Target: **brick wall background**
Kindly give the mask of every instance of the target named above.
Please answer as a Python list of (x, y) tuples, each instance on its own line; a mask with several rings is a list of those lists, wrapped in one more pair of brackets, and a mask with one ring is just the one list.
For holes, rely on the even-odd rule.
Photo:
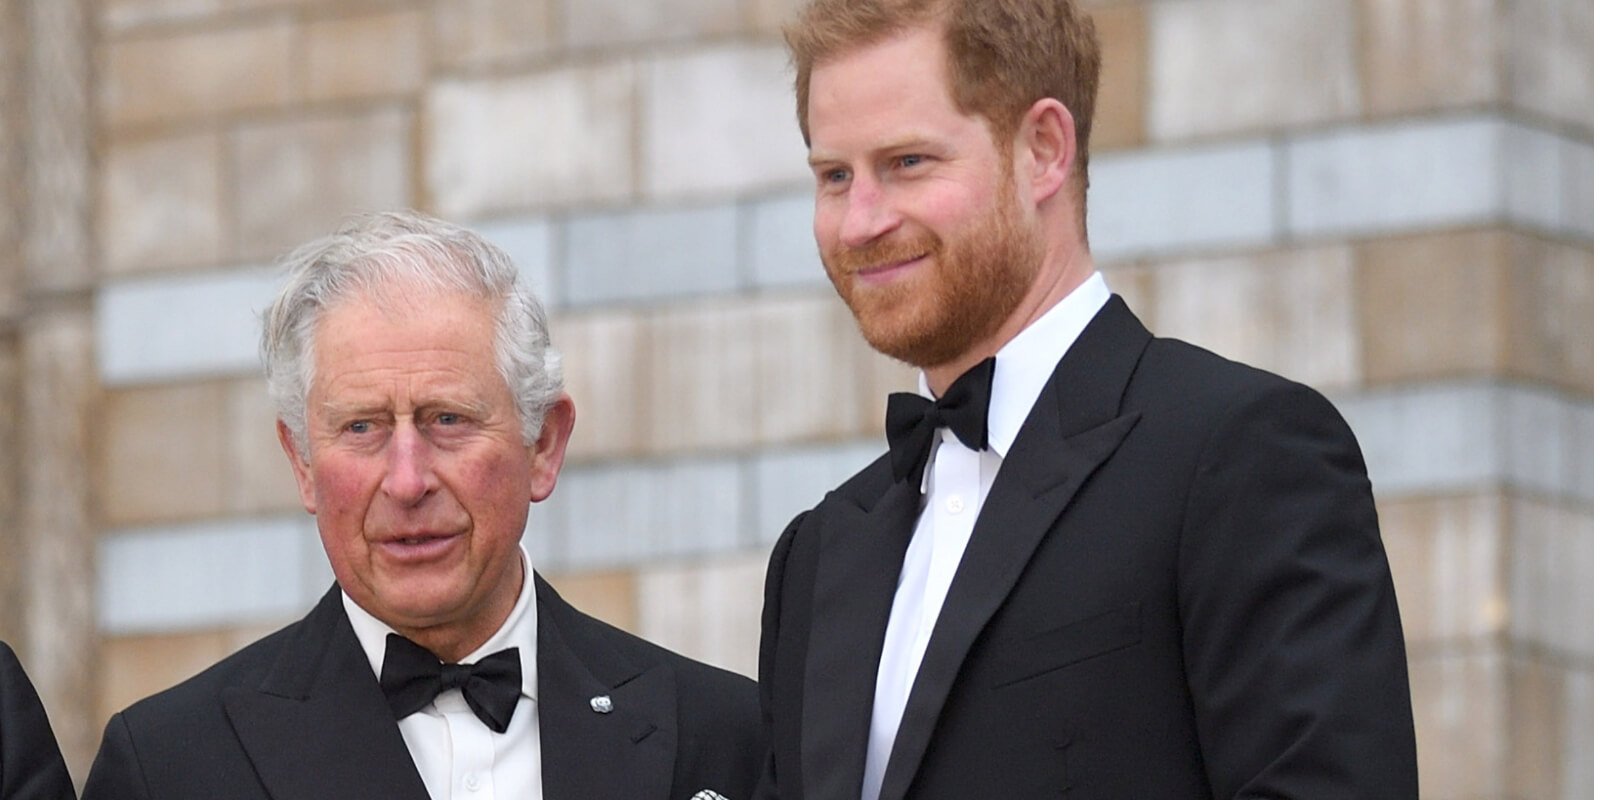
[[(753, 673), (765, 552), (787, 519), (879, 451), (882, 396), (914, 376), (866, 349), (823, 277), (809, 234), (809, 185), (777, 29), (797, 0), (0, 0), (0, 406), (0, 636), (15, 644), (42, 689), (75, 774), (81, 781), (107, 715), (299, 615), (330, 581), (311, 520), (299, 511), (255, 362), (256, 312), (271, 294), (273, 257), (356, 210), (413, 205), (479, 228), (511, 251), (552, 308), (580, 414), (570, 464), (552, 501), (535, 507), (527, 540), (536, 562), (574, 602), (633, 631), (712, 662)], [(1109, 280), (1151, 327), (1319, 386), (1349, 418), (1366, 450), (1407, 628), (1425, 798), (1589, 798), (1593, 779), (1593, 5), (1585, 0), (1096, 0), (1107, 59), (1091, 169), (1090, 241)]]

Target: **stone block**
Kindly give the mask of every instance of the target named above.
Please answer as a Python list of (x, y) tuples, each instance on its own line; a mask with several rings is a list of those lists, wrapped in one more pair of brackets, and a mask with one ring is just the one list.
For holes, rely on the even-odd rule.
[(1509, 613), (1507, 581), (1502, 567), (1507, 544), (1507, 500), (1494, 492), (1388, 499), (1378, 505), (1382, 537), (1392, 571), (1408, 646), (1414, 651), (1436, 650), (1466, 643), (1496, 640), (1507, 630)]
[(650, 3), (639, 3), (632, 0), (562, 0), (561, 17), (564, 23), (564, 44), (572, 50), (635, 45), (658, 41), (724, 36), (737, 32), (741, 25), (740, 0), (660, 0)]
[[(806, 152), (795, 121), (792, 81), (785, 51), (779, 46), (726, 45), (652, 58), (641, 65), (642, 95), (642, 192), (652, 199), (715, 195), (774, 187), (809, 187), (813, 181), (806, 163)], [(620, 149), (607, 153), (613, 159)]]
[(556, 279), (556, 250), (557, 236), (554, 224), (548, 218), (537, 216), (522, 216), (475, 224), (472, 228), (489, 241), (504, 250), (517, 266), (521, 281), (534, 292), (549, 313), (561, 304), (560, 286)]
[(568, 449), (569, 463), (643, 453), (647, 448), (647, 405), (657, 397), (652, 390), (653, 365), (646, 355), (651, 335), (642, 316), (631, 312), (600, 312), (562, 316), (553, 323), (552, 339), (563, 354), (565, 385), (575, 404), (578, 418)]
[(207, 517), (225, 512), (228, 507), (228, 443), (224, 432), (227, 420), (225, 388), (221, 384), (210, 382), (122, 389), (106, 393), (103, 424), (100, 429), (98, 502), (103, 520), (112, 526)]
[(1143, 262), (1124, 261), (1098, 264), (1111, 292), (1122, 298), (1128, 305), (1130, 309), (1147, 327), (1153, 322), (1156, 311), (1155, 296), (1155, 273), (1159, 268)]
[(426, 44), (428, 20), (424, 12), (410, 7), (355, 16), (341, 16), (314, 20), (306, 24), (303, 62), (307, 99), (315, 101), (333, 101), (409, 94), (418, 90), (425, 78), (428, 65)]
[(299, 119), (246, 126), (237, 132), (234, 143), (235, 194), (240, 258), (272, 259), (312, 238), (334, 231), (344, 217), (356, 212), (414, 206), (412, 113), (397, 108), (381, 108), (349, 116)]
[(862, 394), (868, 385), (868, 373), (847, 368), (869, 352), (832, 292), (775, 297), (751, 307), (749, 339), (755, 344), (754, 372), (746, 376), (729, 375), (728, 380), (743, 380), (755, 386), (755, 440), (762, 444), (843, 440), (882, 428), (882, 415), (867, 413), (867, 407), (844, 401)]
[(1272, 242), (1276, 231), (1275, 188), (1280, 179), (1273, 146), (1264, 140), (1180, 150), (1146, 151), (1102, 157), (1091, 161), (1088, 218), (1089, 243), (1098, 258), (1120, 260), (1156, 253), (1261, 246)]
[(597, 571), (553, 574), (547, 576), (551, 584), (568, 603), (588, 614), (625, 630), (637, 633), (640, 629), (640, 603), (638, 581), (632, 571)]
[(764, 411), (757, 406), (761, 390), (753, 376), (761, 374), (763, 353), (755, 335), (758, 315), (742, 298), (687, 304), (666, 309), (653, 318), (645, 352), (651, 366), (648, 401), (645, 407), (649, 451), (659, 453), (738, 448), (755, 440)]
[(1584, 659), (1593, 651), (1594, 593), (1594, 522), (1591, 510), (1529, 498), (1514, 498), (1510, 506), (1510, 632), (1513, 640), (1565, 659)]
[(210, 630), (187, 633), (129, 635), (105, 637), (100, 647), (99, 664), (98, 719), (104, 720), (139, 700), (189, 678), (220, 660), (231, 652), (229, 637), (225, 632)]
[(634, 69), (627, 61), (565, 67), (535, 74), (499, 79), (441, 81), (431, 84), (425, 105), (424, 134), (427, 189), (435, 207), (447, 218), (468, 218), (502, 212), (629, 199), (634, 192)]
[(615, 462), (574, 467), (563, 477), (561, 489), (548, 502), (566, 534), (564, 566), (577, 570), (615, 567), (648, 562), (657, 559), (728, 552), (739, 547), (747, 507), (738, 462), (730, 458), (683, 458), (634, 464)]
[(1184, 339), (1224, 355), (1324, 389), (1352, 386), (1359, 381), (1360, 344), (1352, 250), (1340, 246), (1161, 264), (1151, 270), (1153, 313), (1148, 320), (1158, 334)]
[(311, 518), (302, 515), (292, 517), (224, 520), (167, 528), (115, 530), (101, 539), (98, 558), (97, 601), (101, 632), (113, 635), (191, 630), (290, 619), (301, 615), (328, 587), (310, 568), (321, 561), (319, 541)]
[(708, 562), (645, 568), (639, 573), (640, 632), (645, 638), (695, 659), (754, 678), (757, 672), (760, 631), (761, 603), (767, 560), (765, 551), (745, 553)]
[(1097, 8), (1092, 13), (1101, 46), (1102, 60), (1099, 88), (1090, 139), (1091, 154), (1137, 146), (1145, 140), (1150, 55), (1147, 49), (1149, 34), (1148, 11), (1144, 5), (1128, 4)]
[(1500, 71), (1504, 22), (1503, 5), (1492, 0), (1360, 0), (1361, 72), (1368, 115), (1382, 116), (1493, 104), (1501, 90)]
[(218, 30), (184, 31), (177, 33), (104, 42), (97, 56), (100, 63), (98, 105), (102, 121), (114, 127), (224, 115), (243, 111), (280, 108), (298, 99), (295, 74), (295, 29), (288, 21), (276, 20)]
[(221, 260), (226, 249), (222, 177), (222, 139), (211, 132), (149, 140), (112, 140), (105, 153), (99, 183), (97, 217), (98, 249), (108, 276), (164, 268), (212, 265)]
[(1563, 800), (1580, 800), (1593, 796), (1593, 670), (1548, 663), (1532, 658), (1514, 658), (1510, 665), (1510, 748), (1508, 774), (1510, 788), (1518, 797), (1559, 798)]
[(1479, 650), (1410, 657), (1409, 667), (1413, 709), (1416, 726), (1421, 797), (1433, 798), (1505, 797), (1507, 782), (1506, 760), (1509, 749), (1507, 666), (1503, 657)]
[(743, 204), (740, 209), (740, 262), (746, 284), (759, 288), (808, 288), (831, 287), (820, 259), (812, 225), (814, 202), (812, 193), (783, 193)]
[(1578, 141), (1542, 129), (1520, 125), (1507, 125), (1503, 132), (1501, 160), (1506, 183), (1504, 203), (1506, 213), (1512, 221), (1582, 241), (1592, 240), (1593, 224), (1593, 142)]
[(112, 385), (203, 375), (250, 373), (258, 370), (259, 315), (276, 293), (278, 278), (273, 272), (262, 268), (108, 283), (97, 296), (95, 325), (101, 380)]
[(457, 0), (450, 2), (433, 4), (433, 56), (442, 67), (476, 67), (542, 56), (550, 52), (557, 39), (556, 16), (556, 0)]
[(1281, 0), (1267, 4), (1251, 0), (1205, 0), (1196, 2), (1150, 4), (1149, 128), (1152, 139), (1165, 141), (1294, 126), (1352, 118), (1360, 112), (1360, 82), (1356, 54), (1357, 28), (1352, 0)]
[(1594, 111), (1594, 4), (1586, 0), (1524, 0), (1507, 4), (1509, 49), (1508, 92), (1511, 103), (1517, 108), (1592, 130)]
[(780, 32), (783, 25), (791, 21), (805, 4), (805, 0), (750, 0), (750, 12), (754, 29), (759, 32), (776, 34)]
[(197, 20), (210, 16), (225, 8), (227, 4), (224, 0), (103, 0), (98, 5), (98, 22), (103, 31), (110, 34), (118, 34), (141, 27), (166, 23)]
[(1577, 248), (1515, 233), (1486, 229), (1447, 232), (1367, 241), (1357, 245), (1363, 367), (1369, 384), (1466, 376), (1511, 375), (1560, 386), (1572, 391), (1590, 393), (1593, 373), (1592, 282), (1589, 254)]
[(813, 507), (822, 500), (823, 496), (887, 451), (887, 447), (881, 435), (876, 438), (864, 438), (843, 443), (763, 450), (753, 458), (755, 521), (753, 544), (769, 548), (797, 514)]
[(225, 471), (227, 507), (230, 512), (248, 515), (294, 513), (303, 509), (289, 463), (279, 444), (276, 433), (276, 411), (267, 393), (264, 379), (258, 377), (229, 381), (224, 387)]
[(1505, 442), (1501, 457), (1504, 471), (1512, 485), (1535, 491), (1547, 492), (1563, 499), (1592, 501), (1594, 484), (1593, 455), (1593, 405), (1588, 397), (1579, 400), (1560, 393), (1544, 390), (1508, 390), (1501, 395), (1496, 419)]
[(575, 306), (644, 301), (731, 291), (738, 285), (736, 211), (732, 205), (718, 205), (651, 209), (573, 217), (564, 225), (564, 248), (560, 279), (565, 303)]
[(1501, 185), (1504, 125), (1490, 117), (1403, 123), (1304, 136), (1288, 144), (1288, 216), (1291, 233), (1302, 236), (1354, 234), (1481, 223), (1495, 219), (1503, 207)]

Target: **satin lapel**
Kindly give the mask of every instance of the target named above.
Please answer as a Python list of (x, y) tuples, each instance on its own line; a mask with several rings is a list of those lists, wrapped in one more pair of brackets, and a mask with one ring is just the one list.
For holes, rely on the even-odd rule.
[(279, 800), (345, 800), (352, 797), (380, 797), (401, 800), (428, 800), (428, 795), (371, 668), (351, 628), (335, 586), (297, 628), (259, 689), (230, 689), (222, 695), (226, 713), (268, 793)]
[[(605, 642), (592, 635), (595, 625), (566, 604), (542, 579), (538, 577), (538, 697), (543, 793), (546, 800), (587, 800), (591, 798), (637, 798), (641, 800), (668, 800), (677, 748), (676, 683), (672, 670), (665, 662), (644, 670)], [(593, 700), (606, 697), (612, 709), (604, 714), (594, 709)]]
[(1112, 297), (1057, 366), (1006, 457), (975, 524), (973, 534), (954, 577), (914, 683), (886, 770), (880, 800), (901, 800), (909, 790), (950, 691), (973, 642), (1014, 587), (1037, 547), (1090, 475), (1113, 453), (1138, 420), (1138, 414), (1118, 415), (1122, 394), (1150, 336), (1119, 298)]
[(879, 658), (902, 563), (919, 508), (919, 493), (907, 484), (896, 481), (869, 512), (837, 497), (819, 507), (816, 514), (822, 535), (814, 592), (812, 625), (804, 679), (801, 756), (807, 796), (837, 798), (860, 796)]

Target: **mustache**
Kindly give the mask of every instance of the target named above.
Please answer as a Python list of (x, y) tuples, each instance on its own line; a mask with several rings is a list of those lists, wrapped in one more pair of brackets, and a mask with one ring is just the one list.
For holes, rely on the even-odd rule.
[(826, 262), (835, 273), (854, 274), (876, 267), (908, 261), (921, 256), (937, 256), (943, 249), (943, 242), (936, 236), (924, 233), (907, 239), (874, 242), (862, 247), (836, 247), (824, 254)]

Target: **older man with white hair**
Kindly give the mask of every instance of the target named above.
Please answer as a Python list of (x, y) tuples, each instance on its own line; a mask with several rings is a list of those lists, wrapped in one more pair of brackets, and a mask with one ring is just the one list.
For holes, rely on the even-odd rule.
[(763, 748), (753, 682), (651, 645), (573, 609), (536, 573), (520, 543), (530, 506), (553, 492), (575, 416), (541, 307), (504, 253), (470, 231), (411, 212), (368, 215), (289, 256), (287, 284), (266, 314), (262, 348), (282, 446), (338, 582), (306, 617), (185, 682), (113, 716), (84, 791), (86, 799), (455, 798), (680, 798), (748, 795)]

